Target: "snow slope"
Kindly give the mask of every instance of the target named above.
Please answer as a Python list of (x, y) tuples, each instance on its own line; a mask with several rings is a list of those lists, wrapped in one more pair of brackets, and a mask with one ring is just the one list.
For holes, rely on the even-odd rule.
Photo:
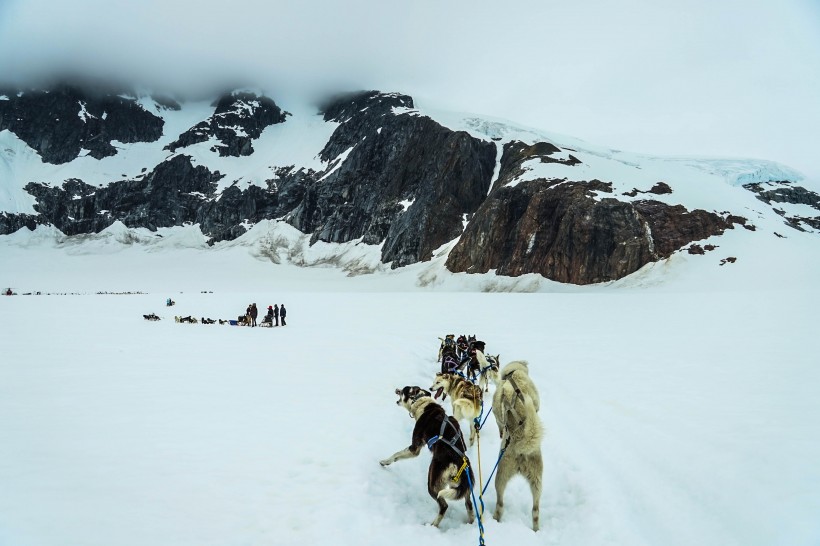
[[(396, 109), (396, 115), (429, 116), (443, 125), (495, 143), (498, 150), (494, 181), (499, 175), (502, 146), (511, 141), (550, 142), (562, 149), (552, 159), (577, 157), (582, 163), (574, 166), (530, 160), (524, 163), (525, 172), (510, 184), (524, 184), (537, 178), (580, 180), (597, 179), (612, 183), (613, 193), (598, 195), (626, 200), (646, 199), (646, 194), (623, 195), (634, 190), (645, 192), (661, 180), (673, 187), (671, 194), (651, 195), (652, 199), (692, 209), (732, 213), (748, 219), (757, 232), (744, 234), (741, 227), (700, 243), (716, 245), (718, 250), (703, 256), (687, 256), (682, 251), (610, 286), (643, 286), (660, 282), (665, 284), (728, 287), (738, 282), (734, 273), (713, 273), (730, 256), (739, 260), (725, 270), (743, 270), (741, 283), (754, 283), (754, 272), (766, 271), (771, 278), (782, 279), (798, 274), (810, 277), (817, 273), (817, 237), (814, 229), (804, 223), (809, 235), (786, 226), (778, 212), (817, 218), (817, 211), (806, 205), (784, 204), (767, 205), (739, 185), (754, 182), (792, 180), (812, 189), (819, 189), (792, 169), (771, 161), (730, 159), (661, 158), (609, 149), (570, 137), (519, 126), (502, 120), (440, 110), (422, 101), (417, 109)], [(0, 238), (0, 258), (9, 263), (23, 260), (29, 267), (8, 270), (1, 282), (27, 290), (100, 290), (98, 280), (68, 286), (48, 274), (51, 263), (59, 263), (61, 268), (86, 267), (72, 262), (71, 256), (82, 255), (100, 262), (95, 266), (111, 273), (103, 277), (105, 286), (166, 286), (169, 274), (183, 279), (193, 268), (207, 284), (235, 290), (237, 277), (258, 287), (271, 272), (264, 265), (269, 263), (338, 268), (335, 277), (377, 272), (380, 279), (346, 283), (345, 289), (371, 290), (375, 282), (379, 289), (402, 290), (418, 287), (455, 290), (522, 291), (575, 291), (534, 275), (504, 280), (491, 275), (466, 278), (449, 274), (442, 266), (455, 241), (441, 247), (432, 261), (393, 271), (379, 261), (381, 248), (354, 241), (343, 245), (309, 244), (307, 238), (279, 221), (262, 221), (237, 240), (208, 247), (197, 226), (186, 226), (154, 232), (115, 225), (99, 234), (69, 238), (41, 227), (35, 234), (24, 231)], [(9, 131), (0, 131), (0, 211), (34, 213), (34, 199), (22, 189), (29, 181), (45, 181), (56, 185), (69, 178), (79, 178), (91, 184), (104, 185), (123, 179), (141, 179), (153, 166), (173, 155), (162, 149), (182, 132), (211, 115), (214, 107), (206, 102), (184, 103), (180, 111), (164, 109), (145, 97), (140, 104), (166, 121), (162, 138), (153, 143), (117, 144), (118, 154), (98, 161), (86, 155), (64, 165), (43, 164), (38, 155)], [(325, 121), (311, 106), (296, 104), (282, 104), (290, 113), (285, 122), (267, 127), (253, 144), (256, 153), (243, 157), (220, 157), (206, 141), (176, 151), (193, 157), (193, 162), (223, 174), (218, 192), (236, 183), (241, 189), (253, 184), (266, 187), (278, 167), (290, 167), (329, 171), (340, 166), (349, 151), (326, 163), (317, 156), (339, 123)], [(228, 278), (208, 272), (223, 270), (217, 265), (226, 259), (250, 265)], [(26, 248), (43, 245), (54, 252), (38, 265), (41, 254), (26, 252)], [(293, 282), (306, 287), (316, 275), (305, 272)], [(117, 261), (108, 263), (106, 257), (90, 258), (97, 253), (117, 256)], [(173, 249), (172, 256), (153, 256)], [(201, 251), (210, 248), (212, 255), (185, 250)]]

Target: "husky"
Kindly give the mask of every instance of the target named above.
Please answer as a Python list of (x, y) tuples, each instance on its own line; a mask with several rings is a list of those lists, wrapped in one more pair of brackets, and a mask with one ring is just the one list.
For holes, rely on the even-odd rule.
[(445, 352), (451, 351), (455, 354), (456, 348), (455, 334), (448, 334), (443, 338), (439, 337), (440, 343), (440, 348), (439, 346), (437, 361), (442, 363), (442, 358)]
[(410, 446), (381, 461), (380, 464), (385, 467), (399, 460), (418, 456), (422, 446), (426, 444), (432, 452), (432, 458), (428, 472), (428, 493), (438, 503), (439, 511), (432, 525), (438, 527), (448, 508), (447, 499), (453, 500), (464, 499), (468, 517), (468, 523), (472, 524), (474, 520), (473, 506), (470, 497), (470, 484), (475, 480), (466, 453), (466, 447), (457, 421), (452, 417), (448, 417), (443, 407), (435, 402), (430, 392), (415, 386), (407, 386), (394, 392), (400, 397), (396, 403), (408, 411), (410, 415), (416, 422), (412, 435), (412, 442)]
[(453, 409), (453, 415), (457, 420), (468, 419), (470, 431), (469, 446), (474, 445), (476, 433), (473, 420), (481, 415), (482, 409), (482, 389), (468, 380), (453, 373), (437, 373), (433, 384), (430, 388), (436, 399), (443, 394), (442, 401), (449, 395)]
[(486, 355), (480, 350), (475, 350), (475, 359), (478, 365), (478, 384), (484, 392), (489, 392), (489, 383), (497, 384), (498, 380), (500, 363), (500, 355)]
[(144, 319), (147, 320), (152, 321), (156, 321), (160, 320), (160, 317), (153, 313), (152, 313), (148, 315), (143, 315)]
[(541, 443), (543, 435), (543, 426), (537, 414), (540, 408), (540, 396), (528, 373), (528, 363), (524, 361), (514, 361), (507, 364), (501, 371), (493, 399), (493, 412), (498, 424), (504, 450), (499, 462), (495, 482), (497, 499), (494, 517), (497, 521), (501, 520), (503, 512), (503, 495), (508, 482), (514, 475), (521, 474), (529, 484), (533, 498), (532, 513), (532, 524), (534, 532), (539, 529), (540, 502), (543, 470)]

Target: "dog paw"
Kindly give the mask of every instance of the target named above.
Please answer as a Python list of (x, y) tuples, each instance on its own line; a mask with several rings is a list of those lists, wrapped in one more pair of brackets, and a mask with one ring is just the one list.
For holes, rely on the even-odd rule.
[(388, 459), (383, 460), (379, 461), (379, 464), (384, 467), (385, 467), (391, 464), (392, 461)]

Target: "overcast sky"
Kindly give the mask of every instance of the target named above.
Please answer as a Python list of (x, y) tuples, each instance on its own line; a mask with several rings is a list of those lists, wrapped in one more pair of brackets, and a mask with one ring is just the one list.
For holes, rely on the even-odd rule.
[(195, 91), (236, 83), (261, 86), (287, 106), (286, 97), (337, 89), (378, 89), (404, 92), (451, 109), (490, 115), (620, 149), (654, 154), (747, 157), (777, 160), (798, 169), (820, 185), (820, 4), (820, 0), (490, 0), (357, 0), (229, 1), (201, 0), (0, 0), (0, 79), (19, 82), (68, 71), (137, 81), (164, 90)]

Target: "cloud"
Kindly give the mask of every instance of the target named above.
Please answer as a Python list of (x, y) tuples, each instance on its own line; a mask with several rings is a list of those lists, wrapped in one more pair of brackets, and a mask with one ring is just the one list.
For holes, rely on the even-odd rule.
[(808, 0), (728, 0), (556, 1), (418, 0), (408, 3), (362, 0), (339, 2), (312, 0), (290, 1), (142, 0), (136, 3), (93, 0), (5, 0), (0, 8), (0, 72), (6, 81), (26, 82), (54, 74), (74, 73), (135, 82), (164, 91), (203, 92), (235, 84), (262, 86), (276, 97), (311, 96), (325, 91), (370, 88), (405, 92), (448, 108), (492, 115), (622, 149), (662, 154), (750, 156), (782, 161), (820, 179), (820, 166), (814, 158), (820, 134), (820, 21), (817, 4)]

